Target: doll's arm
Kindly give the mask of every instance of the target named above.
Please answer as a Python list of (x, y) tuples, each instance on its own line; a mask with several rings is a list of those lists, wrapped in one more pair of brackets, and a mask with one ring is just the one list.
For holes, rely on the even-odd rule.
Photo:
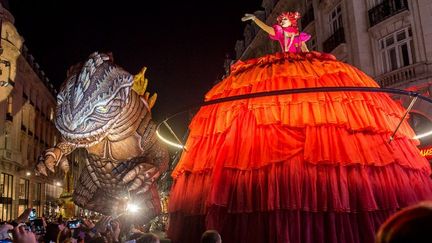
[(305, 42), (302, 42), (301, 44), (301, 48), (302, 52), (309, 52), (309, 50)]
[(245, 16), (240, 20), (245, 21), (251, 20), (256, 24), (263, 30), (269, 34), (269, 35), (274, 36), (275, 34), (275, 33), (274, 29), (266, 24), (260, 20), (255, 16), (251, 14), (245, 14)]

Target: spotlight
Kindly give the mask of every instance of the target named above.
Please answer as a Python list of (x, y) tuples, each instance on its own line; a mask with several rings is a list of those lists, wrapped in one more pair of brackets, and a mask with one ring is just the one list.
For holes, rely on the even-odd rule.
[(131, 203), (128, 203), (126, 211), (127, 210), (129, 212), (133, 213), (138, 212), (140, 208), (135, 204)]
[(30, 176), (31, 174), (31, 172), (27, 171), (26, 174), (26, 176)]
[(61, 186), (62, 184), (59, 182), (55, 182), (56, 187), (57, 186)]

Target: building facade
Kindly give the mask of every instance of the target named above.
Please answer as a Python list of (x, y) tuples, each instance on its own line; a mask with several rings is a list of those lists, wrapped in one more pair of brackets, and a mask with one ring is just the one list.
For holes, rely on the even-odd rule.
[(0, 55), (0, 217), (0, 221), (15, 219), (26, 208), (31, 206), (36, 209), (39, 216), (48, 211), (50, 203), (62, 193), (62, 174), (56, 174), (47, 179), (34, 173), (34, 169), (38, 156), (47, 148), (52, 147), (60, 136), (53, 122), (55, 105), (56, 107), (55, 89), (33, 58), (28, 52), (23, 39), (19, 34), (14, 26), (14, 18), (2, 3), (0, 7), (1, 28)]
[[(374, 78), (381, 87), (408, 90), (415, 92), (427, 97), (432, 97), (432, 24), (432, 1), (427, 0), (283, 0), (263, 0), (262, 4), (263, 10), (255, 12), (256, 16), (271, 26), (276, 23), (276, 19), (279, 14), (286, 11), (299, 11), (302, 16), (300, 24), (301, 30), (312, 35), (311, 39), (308, 43), (309, 49), (333, 54), (340, 60), (353, 65)], [(269, 41), (267, 34), (249, 21), (244, 31), (244, 40), (237, 41), (235, 48), (236, 60), (243, 60), (281, 51), (279, 44), (275, 41)], [(418, 135), (432, 131), (432, 104), (419, 99), (415, 102), (411, 111), (409, 121)], [(420, 139), (420, 149), (427, 149), (432, 148), (432, 135)], [(411, 102), (412, 98), (407, 96), (392, 96), (407, 108)]]

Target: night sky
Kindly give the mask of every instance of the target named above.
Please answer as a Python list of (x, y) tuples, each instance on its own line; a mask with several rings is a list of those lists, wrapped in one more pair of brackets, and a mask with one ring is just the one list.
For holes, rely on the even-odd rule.
[(148, 66), (146, 76), (149, 80), (148, 92), (157, 92), (159, 96), (153, 111), (154, 118), (159, 121), (186, 107), (202, 102), (205, 94), (223, 73), (223, 64), (226, 53), (233, 53), (236, 40), (243, 38), (243, 30), (246, 24), (240, 20), (244, 13), (250, 13), (262, 9), (261, 4), (262, 0), (172, 1), (116, 1), (76, 0), (72, 1), (46, 0), (41, 1), (29, 0), (9, 0), (10, 10), (15, 18), (15, 25), (29, 50), (56, 88), (65, 80), (67, 67), (84, 60), (94, 51), (113, 52), (115, 62), (133, 74), (137, 73), (143, 66)]

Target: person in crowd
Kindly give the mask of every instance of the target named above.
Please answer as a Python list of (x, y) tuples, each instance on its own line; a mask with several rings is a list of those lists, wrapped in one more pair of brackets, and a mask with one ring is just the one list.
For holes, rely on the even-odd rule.
[(0, 224), (0, 240), (6, 240), (10, 239), (10, 237), (8, 233), (9, 231), (13, 230), (14, 227), (11, 225), (5, 222), (2, 222), (1, 226)]
[(136, 240), (136, 243), (160, 243), (159, 237), (156, 235), (152, 233), (144, 233), (141, 237)]
[(432, 236), (430, 232), (432, 225), (432, 201), (425, 201), (405, 208), (399, 211), (390, 217), (382, 224), (377, 232), (376, 243), (407, 243), (412, 242), (421, 243), (432, 242)]
[(215, 230), (206, 230), (202, 235), (201, 239), (201, 243), (222, 243), (222, 240), (220, 234)]
[(13, 242), (16, 243), (37, 243), (35, 234), (33, 232), (25, 230), (25, 225), (24, 223), (20, 223), (12, 230), (13, 238)]

